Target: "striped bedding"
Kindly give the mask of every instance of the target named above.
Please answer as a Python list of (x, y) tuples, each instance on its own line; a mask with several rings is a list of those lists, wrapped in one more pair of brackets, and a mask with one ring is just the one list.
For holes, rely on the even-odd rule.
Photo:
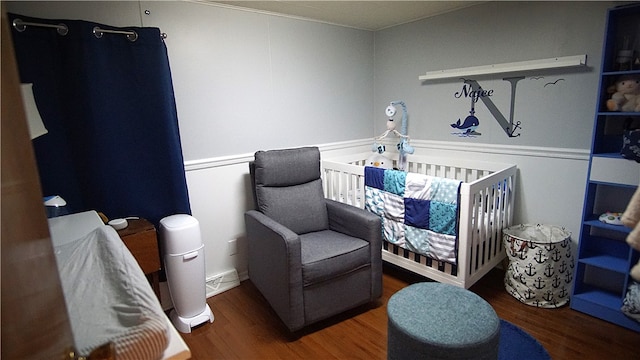
[(54, 249), (77, 351), (84, 355), (89, 354), (95, 348), (108, 342), (114, 342), (118, 359), (152, 360), (162, 358), (164, 351), (168, 344), (168, 324), (158, 300), (137, 263), (113, 228), (102, 225), (82, 237), (56, 245), (54, 240)]

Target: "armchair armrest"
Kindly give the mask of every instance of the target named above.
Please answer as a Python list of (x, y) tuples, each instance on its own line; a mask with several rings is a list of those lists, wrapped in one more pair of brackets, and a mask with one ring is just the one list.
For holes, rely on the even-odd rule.
[(261, 292), (289, 328), (301, 327), (304, 322), (304, 314), (302, 290), (301, 248), (299, 236), (289, 229), (256, 210), (251, 210), (245, 213), (245, 221), (247, 234), (249, 255), (248, 253), (249, 277), (252, 282)]
[(374, 243), (374, 247), (381, 248), (382, 238), (381, 221), (380, 217), (370, 212), (360, 208), (335, 201), (329, 199), (325, 199), (329, 216), (329, 223), (330, 229), (339, 232)]
[(380, 217), (370, 212), (360, 208), (335, 201), (329, 199), (325, 199), (329, 216), (329, 226), (331, 230), (339, 232), (368, 241), (370, 243), (372, 276), (371, 293), (372, 299), (378, 299), (382, 294), (382, 226)]

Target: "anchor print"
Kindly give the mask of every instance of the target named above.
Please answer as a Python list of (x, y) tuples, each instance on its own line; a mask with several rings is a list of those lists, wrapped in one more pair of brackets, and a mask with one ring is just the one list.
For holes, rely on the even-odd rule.
[(512, 282), (510, 277), (506, 276), (504, 280), (505, 285), (512, 286)]
[(518, 298), (520, 297), (516, 290), (514, 289), (512, 289), (510, 294), (514, 297)]
[(548, 277), (552, 277), (554, 275), (554, 271), (553, 264), (546, 264), (544, 274), (545, 275)]
[(544, 247), (548, 252), (550, 252), (556, 248), (554, 244), (545, 244)]
[(523, 298), (529, 300), (529, 299), (533, 299), (535, 297), (535, 293), (530, 289), (526, 289), (526, 291), (523, 296)]
[(541, 278), (543, 277), (539, 277), (533, 282), (532, 286), (538, 289), (543, 289), (545, 286), (545, 281)]
[(528, 276), (532, 276), (538, 274), (536, 273), (538, 272), (534, 271), (534, 267), (530, 262), (525, 268), (525, 272)]
[(562, 281), (560, 277), (556, 275), (553, 279), (552, 285), (554, 288), (558, 288), (562, 283)]
[(552, 260), (555, 261), (559, 261), (562, 257), (561, 253), (560, 255), (560, 250), (556, 248), (555, 247), (552, 253), (551, 252), (552, 256)]
[(539, 249), (534, 258), (535, 261), (540, 264), (544, 263), (546, 260), (547, 259), (543, 256), (544, 254), (544, 253), (542, 249)]
[(543, 299), (549, 302), (552, 300), (553, 300), (553, 292), (550, 290), (549, 290), (545, 292), (543, 296)]
[(527, 258), (527, 254), (524, 252), (519, 252), (517, 257), (521, 260), (525, 260)]
[(526, 282), (526, 278), (524, 274), (519, 274), (519, 279), (518, 279), (520, 283), (522, 283), (524, 285), (528, 284)]
[(573, 272), (569, 271), (565, 273), (565, 283), (568, 284), (573, 280)]
[(560, 273), (564, 273), (567, 269), (567, 266), (566, 261), (562, 261), (560, 264), (559, 269), (558, 269)]
[(558, 295), (559, 295), (560, 298), (563, 298), (567, 296), (568, 295), (568, 291), (567, 291), (566, 287), (563, 286), (560, 291)]
[(521, 125), (521, 121), (517, 121), (514, 125), (513, 123), (513, 128), (514, 129), (510, 130), (506, 126), (505, 130), (508, 136), (511, 137), (515, 137), (520, 136), (520, 133), (514, 135), (514, 132), (519, 129), (522, 129)]

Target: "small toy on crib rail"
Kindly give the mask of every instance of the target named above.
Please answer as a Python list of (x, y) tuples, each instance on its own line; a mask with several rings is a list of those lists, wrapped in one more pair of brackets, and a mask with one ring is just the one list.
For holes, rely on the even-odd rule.
[(391, 169), (392, 167), (392, 161), (381, 154), (375, 153), (374, 153), (366, 159), (366, 161), (365, 166), (378, 167), (378, 168), (387, 169)]
[(385, 153), (386, 149), (385, 145), (380, 144), (376, 143), (374, 143), (372, 147), (372, 152), (376, 152), (379, 154)]

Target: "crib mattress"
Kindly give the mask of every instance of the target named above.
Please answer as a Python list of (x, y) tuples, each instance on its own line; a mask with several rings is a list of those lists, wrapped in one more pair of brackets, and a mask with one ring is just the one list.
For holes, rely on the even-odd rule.
[[(95, 348), (110, 341), (115, 344), (118, 359), (160, 359), (168, 343), (168, 325), (161, 307), (141, 269), (114, 229), (101, 223), (98, 227), (83, 236), (72, 239), (73, 234), (57, 235), (52, 232), (57, 263), (76, 347), (80, 354), (87, 354)], [(54, 220), (50, 228), (55, 229), (56, 225)]]

